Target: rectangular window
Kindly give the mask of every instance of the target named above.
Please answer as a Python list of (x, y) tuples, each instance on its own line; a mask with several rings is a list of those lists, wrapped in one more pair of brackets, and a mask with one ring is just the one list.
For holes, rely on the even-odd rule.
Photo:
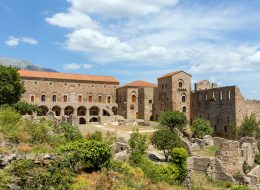
[(152, 104), (154, 102), (151, 100), (149, 100), (149, 103)]

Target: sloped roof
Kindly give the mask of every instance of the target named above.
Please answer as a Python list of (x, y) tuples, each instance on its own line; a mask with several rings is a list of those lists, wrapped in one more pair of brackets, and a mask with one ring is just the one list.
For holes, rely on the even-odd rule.
[(54, 72), (34, 71), (26, 70), (19, 70), (19, 73), (21, 77), (33, 78), (37, 78), (56, 79), (69, 80), (86, 81), (105, 82), (111, 83), (115, 83), (119, 84), (119, 81), (113, 77), (111, 76), (101, 76), (93, 75), (75, 74), (64, 73)]
[(166, 74), (158, 78), (159, 79), (167, 77), (172, 76), (181, 72), (185, 73), (191, 76), (190, 74), (184, 71), (180, 70), (181, 71), (177, 71)]
[(121, 87), (159, 87), (155, 84), (151, 83), (145, 81), (139, 80), (135, 81), (134, 81), (123, 86)]

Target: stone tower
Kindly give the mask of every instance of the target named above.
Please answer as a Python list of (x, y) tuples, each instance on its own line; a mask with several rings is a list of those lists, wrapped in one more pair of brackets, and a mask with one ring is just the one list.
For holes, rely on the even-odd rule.
[(155, 115), (156, 113), (155, 118), (159, 118), (158, 117), (161, 112), (168, 111), (180, 111), (185, 113), (187, 117), (188, 120), (190, 120), (190, 105), (191, 83), (191, 75), (183, 71), (178, 71), (176, 72), (170, 73), (158, 78), (158, 90), (156, 100), (157, 105), (156, 106)]

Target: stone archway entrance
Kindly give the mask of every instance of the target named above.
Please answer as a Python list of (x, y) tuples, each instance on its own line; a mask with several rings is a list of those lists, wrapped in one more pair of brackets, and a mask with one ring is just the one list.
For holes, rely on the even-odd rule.
[(94, 106), (90, 108), (89, 113), (90, 116), (98, 116), (99, 114), (100, 109), (96, 106)]
[(94, 118), (91, 118), (89, 122), (98, 122), (98, 118), (96, 117), (92, 117)]
[(61, 108), (58, 106), (54, 106), (52, 109), (52, 110), (55, 114), (57, 116), (61, 116)]
[(40, 106), (39, 109), (40, 107), (40, 111), (37, 112), (37, 116), (47, 116), (47, 114), (49, 110), (49, 108), (45, 106)]
[(112, 111), (114, 115), (117, 115), (118, 114), (118, 110), (117, 107), (112, 107)]
[(77, 110), (77, 115), (80, 116), (85, 116), (86, 114), (87, 109), (83, 106), (80, 106)]
[(74, 108), (71, 106), (67, 106), (64, 111), (65, 115), (68, 116), (73, 114), (74, 112)]
[(86, 119), (84, 118), (80, 118), (79, 120), (79, 124), (82, 125), (86, 124)]
[(110, 113), (104, 109), (103, 110), (103, 116), (110, 116)]

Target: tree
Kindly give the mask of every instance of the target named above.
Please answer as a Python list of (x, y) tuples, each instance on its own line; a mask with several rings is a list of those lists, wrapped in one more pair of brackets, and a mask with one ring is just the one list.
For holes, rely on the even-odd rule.
[(179, 138), (176, 133), (173, 132), (168, 129), (161, 129), (157, 131), (156, 131), (151, 138), (151, 142), (155, 147), (157, 149), (163, 151), (165, 158), (166, 163), (168, 160), (168, 158), (171, 152), (172, 148), (177, 147), (181, 147), (181, 142)]
[(259, 136), (259, 131), (260, 133), (259, 127), (260, 121), (257, 121), (256, 116), (252, 114), (251, 116), (250, 114), (250, 118), (247, 114), (246, 116), (242, 122), (241, 126), (239, 128), (239, 136), (242, 137), (248, 136), (249, 137), (255, 137)]
[(142, 157), (145, 153), (145, 152), (148, 148), (149, 145), (148, 138), (146, 135), (141, 135), (138, 130), (135, 130), (131, 135), (129, 140), (128, 143), (130, 147), (131, 154), (130, 156), (130, 160), (135, 164), (136, 164), (140, 161)]
[(186, 121), (187, 119), (185, 114), (181, 112), (177, 111), (169, 111), (162, 113), (159, 118), (159, 122), (163, 125), (168, 127), (171, 131), (174, 131), (175, 128), (182, 129), (186, 125)]
[(193, 135), (198, 138), (203, 138), (203, 136), (208, 135), (212, 135), (214, 131), (213, 132), (213, 128), (210, 126), (210, 122), (207, 120), (201, 118), (197, 118), (192, 124), (192, 127)]
[(11, 105), (16, 103), (20, 100), (22, 93), (26, 92), (25, 91), (24, 87), (21, 81), (17, 68), (11, 67), (7, 67), (0, 65), (0, 105), (7, 104)]

